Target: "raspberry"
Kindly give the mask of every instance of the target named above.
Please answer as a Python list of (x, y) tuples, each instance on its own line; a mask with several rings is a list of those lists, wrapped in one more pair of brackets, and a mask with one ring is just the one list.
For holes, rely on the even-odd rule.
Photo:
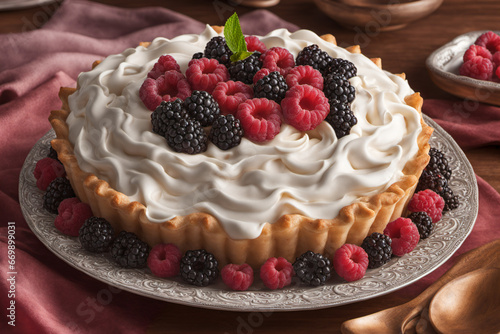
[(267, 68), (273, 72), (278, 71), (282, 76), (286, 76), (290, 70), (295, 65), (293, 56), (287, 49), (279, 47), (273, 47), (265, 52), (261, 57), (262, 63), (262, 68)]
[(111, 245), (111, 253), (112, 257), (121, 267), (128, 268), (142, 268), (146, 266), (149, 253), (149, 245), (138, 238), (138, 236), (131, 232), (121, 231)]
[(76, 197), (69, 180), (64, 177), (58, 177), (52, 181), (47, 188), (45, 193), (43, 197), (43, 207), (52, 213), (58, 213), (58, 208), (60, 203), (65, 199), (69, 198)]
[(244, 133), (241, 124), (240, 120), (235, 118), (233, 114), (226, 115), (220, 115), (214, 122), (210, 131), (209, 136), (209, 140), (215, 144), (219, 148), (223, 150), (227, 150), (234, 147), (239, 145)]
[(79, 231), (79, 240), (83, 248), (91, 252), (96, 253), (100, 253), (107, 252), (112, 244), (114, 236), (114, 231), (110, 223), (106, 219), (98, 217), (91, 217), (86, 220), (82, 226)]
[(433, 225), (432, 220), (425, 212), (412, 212), (408, 217), (416, 226), (418, 230), (420, 237), (420, 239), (426, 239), (431, 233), (433, 229)]
[(162, 101), (160, 104), (151, 115), (152, 131), (164, 137), (169, 127), (176, 123), (183, 119), (187, 119), (189, 116), (187, 112), (184, 107), (182, 100), (178, 99), (172, 102)]
[(247, 84), (252, 84), (255, 74), (260, 70), (262, 66), (262, 62), (260, 59), (260, 52), (256, 52), (244, 59), (236, 62), (232, 62), (228, 67), (229, 74), (231, 79), (235, 81), (239, 81), (243, 82)]
[(355, 96), (355, 89), (348, 80), (340, 76), (336, 75), (329, 75), (325, 78), (324, 85), (324, 92), (326, 97), (330, 100), (335, 101), (335, 104), (340, 103), (350, 103), (354, 100)]
[(323, 77), (320, 72), (308, 65), (303, 66), (298, 66), (290, 70), (290, 71), (286, 77), (286, 82), (289, 88), (291, 88), (296, 85), (300, 85), (307, 84), (312, 86), (320, 90), (323, 90)]
[(485, 33), (478, 37), (474, 44), (484, 47), (490, 51), (491, 53), (495, 53), (496, 51), (500, 51), (500, 36), (495, 33), (491, 31), (489, 31)]
[(290, 285), (292, 277), (294, 274), (294, 272), (292, 264), (282, 257), (277, 258), (273, 257), (267, 260), (260, 268), (260, 277), (266, 287), (273, 290), (282, 288), (286, 286)]
[(500, 50), (496, 52), (495, 52), (492, 57), (492, 61), (495, 67), (497, 67), (497, 70), (496, 73), (498, 77), (498, 67), (500, 67)]
[(390, 237), (386, 235), (374, 232), (363, 240), (361, 247), (365, 250), (368, 255), (369, 262), (368, 267), (370, 269), (377, 268), (390, 261), (392, 254), (392, 246), (391, 248), (392, 241)]
[(267, 47), (265, 45), (258, 37), (254, 36), (246, 36), (245, 39), (247, 46), (247, 50), (251, 52), (253, 51), (257, 51), (263, 54), (267, 51)]
[(281, 107), (276, 102), (263, 98), (255, 98), (246, 101), (240, 104), (237, 111), (236, 116), (240, 121), (246, 137), (255, 142), (262, 142), (272, 140), (280, 131), (282, 114)]
[(258, 81), (266, 76), (271, 73), (271, 70), (270, 70), (266, 68), (262, 68), (256, 73), (253, 79), (253, 84), (255, 85)]
[(258, 80), (254, 86), (254, 96), (257, 98), (266, 98), (275, 102), (280, 103), (285, 96), (288, 86), (284, 78), (280, 73), (275, 71), (263, 77), (262, 79)]
[(197, 154), (206, 151), (207, 147), (208, 138), (202, 126), (198, 121), (190, 119), (183, 119), (178, 122), (168, 127), (165, 137), (167, 141), (167, 143), (175, 152), (191, 154)]
[(491, 80), (493, 73), (493, 64), (491, 60), (486, 58), (476, 57), (462, 64), (459, 71), (460, 75), (467, 76), (475, 79), (482, 80)]
[(181, 72), (180, 67), (174, 58), (170, 55), (162, 55), (155, 64), (152, 69), (148, 74), (147, 77), (149, 78), (156, 79), (160, 77), (162, 75), (171, 70), (176, 71), (180, 73)]
[(330, 107), (330, 111), (325, 120), (331, 125), (334, 130), (337, 137), (339, 139), (349, 134), (352, 127), (357, 123), (357, 119), (350, 108), (350, 104), (346, 103), (341, 103), (337, 101), (333, 100), (329, 100)]
[(239, 104), (249, 99), (253, 98), (253, 89), (249, 86), (241, 82), (237, 81), (230, 81), (224, 82), (219, 82), (216, 86), (212, 93), (212, 95), (219, 105), (220, 110), (222, 114), (235, 114), (237, 110)]
[(348, 79), (357, 75), (357, 69), (355, 65), (351, 62), (345, 59), (339, 58), (333, 58), (328, 69), (328, 74), (331, 75), (335, 75), (340, 76), (347, 80)]
[(411, 219), (401, 217), (389, 223), (384, 230), (384, 234), (389, 236), (392, 241), (391, 247), (394, 255), (398, 256), (402, 256), (412, 251), (418, 243), (420, 239), (419, 232), (417, 226), (413, 223)]
[(214, 59), (218, 61), (218, 63), (222, 64), (227, 67), (230, 63), (230, 58), (232, 53), (227, 44), (224, 37), (220, 36), (216, 36), (211, 39), (206, 45), (204, 52), (205, 57), (210, 59)]
[(219, 276), (218, 262), (213, 255), (205, 250), (191, 250), (186, 252), (184, 256), (181, 258), (180, 269), (181, 278), (190, 284), (198, 286), (206, 286), (213, 282)]
[(168, 243), (170, 244), (159, 244), (153, 247), (150, 251), (147, 260), (147, 265), (151, 271), (153, 275), (163, 278), (173, 277), (179, 274), (180, 268), (180, 261), (182, 257), (182, 254), (176, 245)]
[(443, 210), (445, 203), (442, 197), (435, 192), (429, 189), (424, 190), (414, 194), (408, 205), (408, 210), (412, 212), (426, 212), (431, 218), (434, 224), (441, 219)]
[[(500, 66), (499, 64), (495, 72), (495, 73), (497, 77), (497, 80), (500, 80)], [(500, 52), (499, 53), (500, 55)]]
[(328, 114), (330, 110), (328, 100), (324, 95), (322, 91), (309, 85), (296, 85), (287, 92), (286, 96), (281, 102), (283, 116), (285, 121), (300, 131), (307, 131), (315, 129), (325, 118)]
[(425, 169), (435, 174), (439, 174), (448, 180), (451, 178), (452, 172), (447, 159), (445, 155), (439, 150), (435, 148), (431, 148), (429, 152), (430, 160), (428, 164)]
[(475, 45), (471, 45), (465, 52), (463, 57), (463, 61), (465, 62), (471, 60), (476, 57), (485, 58), (492, 60), (492, 55), (489, 50), (482, 46)]
[(51, 158), (47, 157), (42, 159), (37, 162), (34, 171), (34, 177), (36, 178), (37, 182), (36, 181), (37, 186), (40, 190), (45, 191), (51, 182), (58, 177), (64, 177), (66, 174), (64, 167), (60, 162)]
[(58, 208), (58, 215), (55, 219), (55, 227), (65, 235), (74, 236), (78, 236), (80, 228), (84, 224), (85, 220), (89, 218), (93, 215), (90, 207), (88, 204), (80, 202), (78, 198), (74, 197), (63, 200), (60, 204)]
[(296, 65), (309, 65), (318, 70), (325, 76), (328, 74), (329, 68), (332, 62), (333, 58), (324, 51), (319, 48), (317, 44), (313, 44), (302, 49), (297, 56)]
[(139, 91), (139, 95), (144, 104), (149, 110), (154, 111), (162, 101), (175, 101), (177, 98), (184, 99), (191, 94), (191, 89), (188, 82), (182, 73), (175, 71), (169, 71), (157, 78), (158, 79), (147, 78), (142, 85)]
[(192, 92), (191, 96), (187, 97), (184, 102), (184, 107), (188, 112), (192, 119), (199, 121), (202, 127), (213, 125), (212, 124), (218, 116), (220, 114), (220, 110), (218, 104), (210, 94), (205, 91), (196, 91), (196, 90)]
[(345, 279), (346, 281), (350, 282), (358, 280), (364, 277), (367, 268), (369, 263), (368, 256), (364, 249), (356, 245), (349, 244), (345, 244), (335, 252), (333, 259), (333, 266), (338, 275)]
[(200, 58), (202, 59), (192, 60), (186, 71), (186, 76), (189, 83), (190, 83), (193, 90), (201, 90), (206, 91), (211, 94), (217, 83), (223, 81), (229, 81), (229, 74), (227, 68), (215, 59)]
[(331, 275), (331, 264), (329, 259), (318, 253), (314, 253), (311, 251), (307, 251), (296, 259), (296, 260), (293, 264), (293, 268), (297, 276), (304, 283), (308, 285), (315, 286), (324, 285)]
[(227, 264), (221, 271), (221, 275), (222, 279), (227, 286), (233, 290), (241, 291), (245, 291), (252, 285), (254, 277), (253, 274), (253, 270), (251, 266), (247, 264), (235, 265), (237, 264)]

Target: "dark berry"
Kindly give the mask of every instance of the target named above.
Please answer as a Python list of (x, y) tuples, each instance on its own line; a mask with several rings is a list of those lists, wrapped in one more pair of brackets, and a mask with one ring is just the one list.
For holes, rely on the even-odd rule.
[(273, 100), (279, 104), (285, 96), (288, 89), (285, 79), (279, 72), (275, 71), (263, 77), (262, 79), (258, 80), (254, 86), (254, 98), (266, 98), (269, 100)]
[(82, 226), (79, 231), (79, 239), (81, 244), (83, 248), (91, 252), (98, 253), (106, 252), (109, 248), (113, 240), (114, 235), (114, 231), (110, 223), (106, 219), (98, 217), (91, 217), (86, 220)]
[(445, 203), (444, 209), (442, 210), (447, 211), (453, 210), (459, 207), (459, 200), (457, 195), (454, 195), (452, 190), (448, 187), (446, 187), (443, 192), (439, 194), (443, 199)]
[(65, 199), (69, 198), (76, 197), (70, 182), (67, 178), (63, 177), (58, 177), (51, 182), (47, 188), (45, 193), (43, 197), (43, 207), (52, 213), (58, 213), (58, 207), (61, 202)]
[(244, 132), (241, 126), (240, 120), (235, 118), (232, 114), (225, 116), (220, 114), (213, 124), (209, 134), (209, 140), (213, 143), (219, 148), (223, 150), (227, 150), (234, 147), (239, 145), (244, 134)]
[(59, 162), (57, 151), (50, 145), (52, 144), (49, 144), (49, 152), (47, 156), (48, 157), (53, 159)]
[(231, 80), (236, 81), (240, 81), (249, 84), (253, 84), (253, 78), (257, 72), (261, 69), (262, 65), (262, 61), (260, 59), (261, 54), (258, 52), (254, 52), (253, 54), (246, 58), (237, 62), (233, 62), (229, 65), (228, 69), (230, 76)]
[(357, 119), (352, 112), (348, 103), (339, 103), (338, 101), (334, 101), (330, 100), (330, 111), (325, 120), (331, 125), (335, 132), (338, 139), (349, 134), (352, 127), (357, 123)]
[(204, 57), (204, 53), (202, 52), (198, 52), (194, 54), (193, 53), (192, 59), (199, 59)]
[(345, 59), (339, 58), (333, 58), (333, 59), (329, 67), (328, 72), (329, 75), (334, 75), (343, 77), (345, 79), (349, 79), (357, 75), (357, 69), (355, 65), (351, 62)]
[(438, 174), (442, 175), (445, 179), (449, 180), (451, 178), (452, 172), (447, 159), (445, 155), (439, 150), (435, 148), (431, 148), (429, 152), (430, 160), (426, 168), (428, 170), (434, 173), (434, 174)]
[(219, 61), (219, 63), (229, 66), (232, 53), (227, 44), (224, 37), (220, 36), (216, 36), (211, 39), (206, 45), (204, 52), (204, 57), (211, 59), (215, 59)]
[(296, 260), (293, 264), (293, 268), (297, 276), (304, 283), (308, 285), (315, 286), (323, 285), (330, 278), (331, 274), (331, 264), (329, 259), (319, 253), (315, 253), (311, 251), (307, 251), (296, 259)]
[(149, 248), (148, 244), (138, 238), (134, 233), (123, 231), (121, 231), (112, 243), (111, 250), (111, 254), (113, 258), (121, 267), (128, 268), (142, 268), (146, 266), (149, 253)]
[(424, 239), (428, 237), (431, 233), (433, 229), (433, 227), (432, 218), (425, 212), (412, 212), (408, 217), (417, 227), (420, 237), (420, 239)]
[(203, 128), (199, 122), (191, 119), (183, 119), (178, 122), (168, 127), (165, 137), (169, 146), (175, 151), (180, 153), (197, 154), (206, 151), (208, 138)]
[(332, 62), (333, 58), (324, 51), (320, 49), (318, 45), (314, 44), (309, 46), (308, 46), (301, 50), (297, 56), (296, 61), (296, 65), (307, 65), (311, 66), (315, 69), (319, 70), (323, 76), (327, 76), (329, 68)]
[(340, 76), (331, 74), (325, 78), (323, 91), (324, 91), (326, 97), (330, 100), (338, 101), (341, 103), (350, 103), (354, 100), (355, 96), (355, 89), (348, 80)]
[(188, 118), (187, 111), (184, 109), (182, 100), (178, 99), (172, 102), (168, 102), (164, 101), (159, 105), (151, 115), (152, 128), (154, 132), (164, 137), (168, 128), (168, 127), (181, 120)]
[(446, 179), (440, 174), (435, 173), (428, 169), (424, 169), (417, 185), (416, 192), (418, 192), (422, 190), (429, 189), (439, 194), (443, 193), (446, 188), (448, 187), (448, 183)]
[(183, 279), (190, 284), (198, 286), (206, 286), (213, 282), (219, 276), (218, 262), (213, 255), (205, 250), (190, 250), (185, 253), (180, 262), (180, 274)]
[(371, 269), (379, 267), (386, 263), (390, 261), (392, 254), (392, 249), (391, 247), (392, 241), (390, 237), (386, 235), (375, 232), (363, 239), (361, 247), (365, 250), (368, 255), (369, 261), (368, 269)]
[(210, 126), (218, 116), (220, 114), (220, 110), (218, 104), (214, 99), (212, 95), (205, 91), (200, 91), (196, 90), (192, 92), (190, 97), (186, 98), (184, 102), (184, 106), (188, 113), (191, 118), (199, 122), (200, 122), (201, 126)]

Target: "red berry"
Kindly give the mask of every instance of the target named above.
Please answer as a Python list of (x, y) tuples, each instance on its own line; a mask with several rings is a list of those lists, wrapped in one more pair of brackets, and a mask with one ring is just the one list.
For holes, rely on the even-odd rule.
[(489, 31), (485, 33), (478, 37), (474, 44), (487, 48), (491, 53), (495, 53), (496, 51), (500, 51), (500, 36), (495, 33), (491, 31)]
[(221, 271), (221, 276), (223, 281), (227, 286), (233, 290), (241, 291), (245, 291), (252, 285), (254, 277), (253, 270), (251, 266), (247, 264), (235, 265), (237, 264), (227, 264)]
[(280, 131), (282, 114), (280, 105), (274, 101), (263, 98), (255, 98), (246, 101), (240, 104), (237, 111), (236, 116), (240, 121), (246, 137), (255, 142), (261, 142), (268, 141), (274, 138)]
[(497, 68), (495, 73), (497, 77), (497, 80), (500, 80), (500, 64)]
[(218, 82), (230, 80), (229, 73), (226, 67), (220, 63), (215, 59), (200, 58), (191, 61), (186, 72), (186, 76), (189, 83), (190, 83), (193, 90), (199, 90), (206, 91), (211, 94)]
[(460, 68), (460, 75), (468, 76), (469, 77), (480, 80), (491, 80), (493, 73), (493, 65), (492, 61), (486, 58), (476, 57), (462, 64)]
[(158, 244), (153, 247), (149, 253), (147, 261), (147, 264), (153, 275), (164, 278), (173, 277), (179, 274), (180, 268), (180, 261), (182, 257), (182, 254), (176, 245), (168, 243), (170, 244)]
[(258, 37), (254, 36), (246, 36), (245, 39), (247, 46), (247, 50), (250, 51), (257, 51), (263, 54), (267, 51), (267, 47), (265, 45)]
[(419, 231), (416, 225), (409, 218), (405, 218), (401, 217), (389, 223), (384, 230), (384, 234), (388, 236), (393, 240), (391, 245), (394, 255), (398, 256), (402, 256), (412, 251), (418, 243), (420, 239)]
[(345, 244), (335, 252), (333, 260), (333, 266), (338, 275), (345, 279), (346, 281), (350, 282), (358, 280), (364, 277), (369, 263), (368, 255), (364, 249), (356, 245), (349, 244)]
[(58, 207), (58, 215), (55, 219), (55, 227), (64, 234), (75, 237), (79, 235), (79, 231), (82, 226), (87, 219), (93, 216), (92, 210), (88, 204), (81, 202), (78, 198), (74, 197), (72, 198), (64, 199)]
[(174, 58), (170, 55), (162, 55), (155, 64), (153, 68), (148, 74), (148, 78), (156, 79), (167, 72), (171, 70), (181, 72), (180, 67)]
[(216, 86), (212, 93), (213, 97), (218, 104), (221, 111), (223, 115), (231, 114), (235, 115), (239, 104), (249, 99), (253, 98), (253, 90), (251, 87), (240, 81), (228, 81), (226, 82), (219, 82)]
[(285, 98), (283, 99), (281, 103), (283, 115), (285, 122), (293, 126), (300, 131), (307, 131), (316, 128), (327, 116), (330, 110), (329, 102), (322, 91), (309, 85), (296, 85), (287, 91)]
[(493, 54), (492, 59), (492, 61), (495, 67), (499, 67), (500, 65), (500, 51), (497, 51), (497, 52)]
[(292, 264), (285, 259), (281, 257), (277, 258), (273, 257), (268, 259), (262, 266), (260, 270), (260, 276), (262, 280), (266, 287), (270, 289), (276, 289), (285, 287), (291, 283), (291, 279), (294, 274), (293, 268)]
[(254, 86), (257, 82), (257, 81), (263, 78), (272, 72), (270, 70), (266, 68), (261, 68), (254, 76), (253, 80)]
[(442, 212), (445, 204), (443, 199), (440, 195), (429, 189), (427, 189), (414, 194), (408, 205), (408, 210), (412, 212), (426, 212), (435, 224), (437, 222), (442, 218)]
[(284, 77), (287, 75), (291, 68), (293, 68), (295, 64), (293, 55), (285, 48), (277, 47), (273, 47), (265, 52), (261, 57), (263, 63), (262, 68), (268, 68), (272, 72), (277, 71)]
[(297, 85), (307, 84), (319, 89), (319, 90), (323, 90), (323, 77), (319, 71), (308, 65), (303, 66), (298, 66), (291, 69), (286, 77), (286, 82), (290, 89), (291, 88)]
[(64, 167), (61, 163), (54, 159), (46, 157), (40, 160), (37, 163), (34, 170), (34, 177), (36, 178), (37, 182), (36, 181), (37, 186), (40, 190), (45, 191), (51, 182), (58, 177), (64, 177), (66, 174)]
[(486, 58), (491, 60), (492, 58), (492, 54), (485, 47), (476, 45), (471, 45), (465, 52), (463, 57), (463, 61), (465, 62), (477, 57)]
[(142, 85), (139, 91), (139, 95), (144, 104), (149, 110), (154, 111), (162, 101), (173, 101), (178, 98), (183, 100), (191, 95), (191, 89), (188, 82), (182, 73), (171, 70), (160, 76), (157, 79), (147, 78)]

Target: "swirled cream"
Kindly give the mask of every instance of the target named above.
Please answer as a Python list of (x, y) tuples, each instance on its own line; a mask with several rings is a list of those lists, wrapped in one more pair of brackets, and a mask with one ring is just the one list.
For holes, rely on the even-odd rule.
[(148, 48), (140, 46), (106, 58), (94, 69), (79, 76), (77, 91), (69, 97), (70, 114), (67, 120), (71, 142), (81, 169), (94, 174), (106, 181), (115, 189), (144, 204), (150, 221), (160, 223), (173, 217), (198, 212), (206, 212), (216, 217), (230, 236), (235, 239), (258, 238), (265, 222), (272, 223), (284, 214), (300, 214), (315, 218), (331, 219), (337, 216), (341, 208), (355, 202), (361, 196), (368, 196), (383, 191), (402, 176), (403, 166), (418, 152), (417, 137), (421, 131), (420, 117), (417, 111), (404, 103), (404, 97), (413, 93), (405, 80), (381, 70), (365, 56), (351, 53), (325, 41), (311, 31), (303, 30), (291, 33), (283, 29), (276, 30), (261, 38), (268, 48), (275, 46), (285, 47), (295, 56), (306, 46), (314, 43), (334, 57), (344, 58), (354, 63), (358, 70), (358, 75), (350, 80), (357, 93), (351, 108), (359, 121), (349, 135), (337, 140), (332, 127), (323, 121), (314, 131), (302, 132), (286, 124), (282, 125), (281, 131), (272, 141), (265, 143), (254, 143), (244, 138), (239, 146), (224, 152), (211, 143), (205, 153), (194, 155), (176, 153), (169, 148), (164, 138), (152, 132), (151, 113), (140, 100), (138, 92), (147, 74), (161, 55), (170, 54), (175, 58), (184, 73), (193, 53), (203, 51), (207, 42), (218, 33), (208, 26), (201, 35), (183, 35), (172, 39), (156, 38)]

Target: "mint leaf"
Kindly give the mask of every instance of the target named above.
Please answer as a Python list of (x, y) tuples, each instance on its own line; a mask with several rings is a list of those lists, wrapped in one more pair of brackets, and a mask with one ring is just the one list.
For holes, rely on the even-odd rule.
[[(238, 17), (235, 12), (226, 22), (224, 28), (224, 35), (227, 44), (229, 48), (234, 54), (238, 54), (240, 52), (248, 52), (247, 49), (245, 40), (241, 28)], [(243, 58), (244, 60), (248, 55)], [(233, 58), (231, 56), (231, 61)]]
[(245, 51), (239, 51), (235, 53), (234, 52), (232, 56), (231, 54), (230, 60), (233, 62), (236, 62), (244, 59), (248, 57), (253, 54), (253, 52)]

